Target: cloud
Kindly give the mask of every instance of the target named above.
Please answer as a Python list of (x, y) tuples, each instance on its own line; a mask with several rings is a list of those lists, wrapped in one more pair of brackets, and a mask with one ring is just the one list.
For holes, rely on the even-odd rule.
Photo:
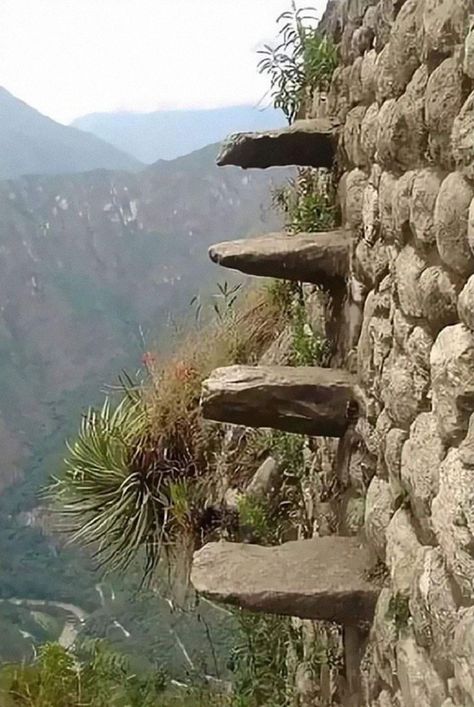
[(267, 78), (258, 74), (256, 49), (262, 44), (262, 37), (272, 39), (276, 33), (276, 17), (289, 6), (288, 0), (141, 0), (3, 0), (0, 4), (0, 83), (17, 96), (55, 119), (65, 122), (88, 112), (127, 109), (142, 111), (163, 108), (212, 107), (258, 102), (268, 89)]

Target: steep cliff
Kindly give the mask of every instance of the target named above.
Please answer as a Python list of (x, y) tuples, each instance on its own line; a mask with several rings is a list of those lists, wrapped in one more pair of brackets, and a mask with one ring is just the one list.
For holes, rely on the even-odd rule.
[[(344, 221), (353, 238), (350, 274), (352, 291), (363, 292), (362, 319), (357, 349), (357, 378), (364, 397), (363, 413), (357, 424), (369, 473), (365, 487), (365, 539), (377, 557), (386, 565), (390, 580), (380, 594), (363, 667), (364, 703), (372, 705), (473, 705), (474, 681), (472, 642), (474, 627), (474, 586), (472, 464), (470, 454), (474, 405), (473, 255), (471, 235), (474, 189), (472, 33), (468, 14), (474, 7), (463, 1), (408, 0), (403, 3), (350, 2), (330, 4), (322, 25), (339, 42), (341, 64), (334, 74), (326, 106), (327, 113), (341, 120), (339, 147), (339, 195)], [(349, 482), (355, 490), (360, 484), (357, 455), (349, 461)]]
[[(345, 419), (346, 432), (332, 431), (333, 456), (327, 454), (328, 441), (313, 435), (328, 434), (318, 417), (335, 395), (328, 382), (323, 394), (315, 383), (311, 397), (290, 373), (283, 380), (280, 368), (241, 376), (230, 368), (217, 371), (204, 386), (204, 413), (220, 421), (253, 420), (252, 424), (306, 433), (308, 415), (313, 425), (309, 446), (313, 477), (309, 506), (316, 535), (359, 535), (375, 561), (368, 573), (379, 596), (370, 630), (364, 637), (363, 621), (354, 634), (341, 612), (348, 692), (341, 691), (333, 704), (450, 706), (474, 704), (474, 537), (472, 488), (474, 405), (474, 183), (473, 110), (474, 102), (473, 35), (469, 18), (474, 6), (463, 0), (407, 0), (399, 3), (347, 1), (330, 3), (320, 27), (338, 44), (339, 62), (327, 95), (317, 94), (305, 118), (287, 131), (235, 135), (224, 147), (220, 163), (262, 167), (290, 163), (324, 168), (331, 162), (337, 178), (341, 225), (350, 235), (350, 254), (344, 307), (336, 317), (335, 330), (342, 345), (330, 365), (351, 370), (355, 377), (352, 396), (359, 409), (354, 419)], [(284, 583), (267, 553), (252, 563), (253, 551), (228, 548), (227, 561), (238, 573), (219, 576), (219, 558), (225, 550), (210, 546), (196, 556), (194, 581), (205, 593), (244, 606), (316, 619), (327, 618), (321, 600), (320, 573), (315, 573), (313, 596), (308, 586), (308, 552), (318, 568), (323, 544), (304, 545), (282, 546), (276, 565), (287, 563)], [(324, 586), (336, 605), (343, 593), (336, 541), (326, 559), (328, 584)], [(228, 266), (255, 269), (259, 257), (261, 274), (270, 275), (267, 245), (258, 254), (239, 248), (239, 258), (229, 259)], [(273, 275), (281, 277), (289, 252), (273, 249)], [(329, 273), (330, 261), (314, 232), (316, 248)], [(360, 616), (353, 581), (352, 592), (353, 622)], [(255, 390), (252, 381), (259, 375), (272, 382)], [(209, 394), (222, 406), (205, 411)], [(302, 261), (307, 247), (304, 238), (297, 248)], [(233, 244), (219, 244), (215, 253), (225, 253)], [(282, 390), (292, 401), (281, 406)], [(312, 701), (311, 690), (305, 704), (329, 704)], [(329, 492), (323, 481), (334, 480)], [(331, 408), (342, 424), (345, 417)], [(360, 667), (357, 654), (365, 652)]]

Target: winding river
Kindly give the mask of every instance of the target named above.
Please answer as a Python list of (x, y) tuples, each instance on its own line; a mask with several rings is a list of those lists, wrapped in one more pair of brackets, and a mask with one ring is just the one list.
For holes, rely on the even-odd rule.
[(61, 609), (68, 615), (65, 621), (60, 635), (57, 642), (66, 649), (69, 649), (75, 641), (79, 632), (81, 626), (88, 617), (88, 613), (80, 607), (72, 604), (47, 600), (11, 598), (9, 599), (0, 599), (1, 603), (10, 603), (19, 606), (25, 606), (32, 609), (43, 607), (44, 608), (53, 607)]

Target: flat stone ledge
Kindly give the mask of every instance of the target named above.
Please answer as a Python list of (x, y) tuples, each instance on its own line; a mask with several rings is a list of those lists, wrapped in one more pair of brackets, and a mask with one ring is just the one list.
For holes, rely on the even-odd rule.
[(332, 621), (344, 624), (355, 624), (362, 620), (372, 620), (379, 589), (366, 579), (371, 564), (368, 550), (360, 545), (360, 541), (353, 537), (326, 536), (305, 540), (294, 541), (273, 547), (263, 547), (258, 545), (222, 542), (210, 543), (195, 553), (190, 579), (196, 590), (216, 601), (232, 604), (251, 611), (293, 616), (307, 619)]
[(338, 140), (339, 122), (334, 119), (326, 118), (295, 121), (290, 127), (263, 132), (249, 133), (237, 133), (230, 135), (224, 143), (217, 158), (218, 166), (233, 165), (245, 168), (265, 168), (273, 166), (285, 166), (292, 165), (330, 168), (333, 164)]
[(313, 367), (267, 366), (255, 366), (236, 365), (217, 369), (203, 382), (201, 402), (203, 414), (206, 419), (252, 427), (267, 427), (296, 433), (320, 436), (341, 437), (346, 430), (348, 406), (356, 405), (354, 376), (345, 370)]
[(334, 230), (328, 232), (288, 234), (280, 233), (272, 233), (259, 237), (219, 243), (210, 247), (209, 254), (212, 261), (224, 267), (235, 269), (247, 274), (259, 276), (279, 278), (328, 286), (337, 278), (345, 278), (348, 272), (351, 237), (346, 230)]

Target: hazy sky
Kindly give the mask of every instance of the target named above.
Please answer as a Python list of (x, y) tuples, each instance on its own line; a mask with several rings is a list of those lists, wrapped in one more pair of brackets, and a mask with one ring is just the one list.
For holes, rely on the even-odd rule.
[[(0, 0), (0, 84), (42, 112), (64, 123), (88, 112), (123, 109), (150, 110), (161, 108), (211, 107), (257, 102), (266, 91), (269, 82), (256, 71), (256, 49), (265, 41), (272, 40), (276, 33), (276, 16), (290, 6), (289, 0)], [(303, 1), (298, 6), (310, 4), (322, 9), (325, 0)]]

